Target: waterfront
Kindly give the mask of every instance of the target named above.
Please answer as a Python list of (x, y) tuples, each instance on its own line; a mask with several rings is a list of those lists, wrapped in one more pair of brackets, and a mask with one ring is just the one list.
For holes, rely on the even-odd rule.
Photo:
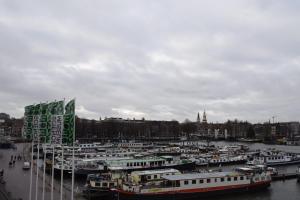
[[(26, 147), (28, 150), (29, 144), (17, 144), (17, 149), (0, 150), (1, 156), (0, 168), (4, 168), (4, 178), (6, 182), (6, 189), (11, 193), (13, 198), (21, 198), (24, 200), (28, 200), (29, 190), (29, 186), (30, 170), (26, 171), (22, 170), (23, 161), (16, 161), (15, 167), (9, 167), (8, 163), (10, 162), (11, 155), (23, 155), (23, 147)], [(277, 200), (285, 198), (288, 196), (290, 200), (295, 200), (299, 198), (300, 194), (300, 184), (296, 182), (296, 178), (291, 180), (279, 181), (273, 181), (270, 188), (267, 190), (257, 192), (247, 193), (232, 196), (231, 194), (224, 196), (217, 197), (211, 198), (220, 200), (224, 199), (259, 200)], [(293, 146), (277, 146), (273, 145), (255, 144), (248, 144), (251, 149), (276, 148), (283, 150), (296, 152), (300, 153), (300, 147)], [(69, 178), (65, 180), (65, 187), (64, 192), (63, 199), (70, 199), (70, 180)], [(50, 200), (50, 178), (47, 174), (45, 196), (45, 200)], [(295, 172), (297, 165), (293, 165), (285, 167), (280, 167), (278, 168), (280, 172)], [(60, 199), (60, 194), (59, 190), (60, 188), (60, 180), (55, 180), (55, 190), (54, 199)], [(40, 176), (39, 181), (38, 194), (38, 200), (42, 199), (42, 176)], [(234, 144), (238, 143), (218, 142), (213, 142), (212, 144), (219, 145)], [(35, 197), (35, 181), (36, 175), (33, 178), (33, 188), (32, 196)], [(221, 168), (225, 171), (234, 168), (234, 166), (225, 166)], [(79, 196), (80, 190), (81, 189), (77, 189), (78, 194), (75, 195), (75, 199), (84, 199)], [(77, 187), (80, 187), (85, 183), (76, 181)], [(42, 170), (40, 171), (40, 175), (42, 175)]]
[[(12, 197), (16, 199), (22, 198), (22, 200), (29, 200), (30, 170), (22, 170), (23, 165), (23, 161), (16, 161), (15, 167), (9, 167), (9, 162), (12, 155), (14, 156), (23, 155), (23, 147), (28, 148), (29, 144), (16, 144), (17, 150), (11, 149), (0, 149), (1, 158), (0, 159), (0, 169), (4, 169), (4, 179), (6, 182), (5, 187), (7, 191), (11, 193)], [(45, 189), (45, 200), (51, 200), (51, 176), (46, 174)], [(64, 181), (64, 188), (63, 199), (70, 199), (70, 184), (71, 182), (69, 178)], [(56, 200), (60, 199), (60, 179), (54, 179), (54, 199)], [(43, 171), (41, 170), (39, 171), (38, 190), (38, 200), (42, 200), (42, 188), (43, 178), (42, 180)], [(35, 199), (36, 177), (35, 169), (34, 167), (33, 180), (32, 199)], [(79, 200), (83, 198), (75, 196)], [(24, 152), (24, 156), (28, 158)]]

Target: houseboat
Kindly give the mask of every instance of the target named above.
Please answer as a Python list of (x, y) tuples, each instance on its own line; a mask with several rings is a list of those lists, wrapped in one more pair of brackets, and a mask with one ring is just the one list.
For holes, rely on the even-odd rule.
[(262, 154), (259, 156), (255, 157), (251, 160), (248, 161), (247, 164), (252, 165), (258, 165), (260, 164), (270, 166), (277, 166), (284, 165), (299, 164), (300, 162), (300, 156), (298, 155), (293, 154), (289, 155), (284, 153), (280, 153), (276, 154)]
[(225, 194), (227, 193), (244, 192), (252, 190), (263, 189), (269, 187), (271, 182), (271, 177), (269, 173), (265, 171), (248, 168), (238, 168), (236, 171), (230, 172), (196, 173), (173, 175), (166, 175), (162, 176), (162, 181), (158, 184), (147, 185), (141, 184), (135, 184), (131, 182), (123, 183), (121, 189), (115, 189), (115, 198), (123, 200), (137, 200), (144, 199), (142, 200), (169, 199), (175, 200), (188, 199), (198, 199), (201, 197)]
[(110, 198), (114, 196), (111, 190), (116, 188), (121, 185), (122, 185), (123, 181), (128, 181), (135, 184), (153, 184), (162, 180), (162, 176), (167, 175), (172, 175), (181, 174), (181, 172), (175, 169), (162, 169), (160, 170), (133, 171), (130, 174), (117, 172), (98, 175), (93, 175), (95, 174), (88, 175), (87, 182), (83, 191), (84, 196), (88, 198)]

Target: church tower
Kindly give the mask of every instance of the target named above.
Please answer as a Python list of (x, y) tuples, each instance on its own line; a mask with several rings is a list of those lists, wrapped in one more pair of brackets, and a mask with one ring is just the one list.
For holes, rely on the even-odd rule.
[(203, 123), (207, 123), (207, 119), (205, 109), (204, 111), (202, 121)]
[(201, 120), (200, 122), (200, 115), (198, 111), (197, 119), (197, 123), (200, 124)]

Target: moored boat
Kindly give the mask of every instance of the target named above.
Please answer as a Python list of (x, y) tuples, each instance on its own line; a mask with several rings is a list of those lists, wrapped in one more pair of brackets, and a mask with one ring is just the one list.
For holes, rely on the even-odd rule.
[(148, 185), (138, 184), (140, 185), (133, 184), (129, 182), (123, 183), (121, 189), (115, 189), (115, 198), (123, 200), (132, 200), (147, 199), (151, 200), (160, 199), (172, 199), (176, 200), (187, 199), (196, 199), (205, 196), (211, 196), (229, 193), (247, 191), (266, 188), (270, 186), (271, 178), (269, 172), (248, 168), (239, 168), (233, 172), (196, 173), (175, 175), (168, 175), (162, 176), (162, 180), (160, 184)]

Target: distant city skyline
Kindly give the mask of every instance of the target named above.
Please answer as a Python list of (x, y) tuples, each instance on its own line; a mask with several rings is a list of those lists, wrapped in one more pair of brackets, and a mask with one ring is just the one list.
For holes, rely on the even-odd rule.
[(197, 113), (206, 110), (208, 122), (224, 122), (230, 119), (246, 120), (252, 123), (271, 121), (274, 115), (276, 121), (299, 121), (300, 111), (299, 99), (300, 71), (300, 27), (296, 25), (300, 22), (299, 1), (229, 0), (222, 4), (218, 1), (180, 1), (174, 0), (158, 1), (135, 0), (129, 1), (94, 1), (90, 2), (76, 1), (12, 1), (0, 1), (0, 111), (15, 117), (22, 117), (25, 105), (59, 99), (71, 99), (76, 97), (76, 111), (78, 116), (91, 119), (97, 119), (107, 117), (115, 117), (158, 120), (177, 120), (181, 122), (187, 118), (192, 121), (196, 121)]

